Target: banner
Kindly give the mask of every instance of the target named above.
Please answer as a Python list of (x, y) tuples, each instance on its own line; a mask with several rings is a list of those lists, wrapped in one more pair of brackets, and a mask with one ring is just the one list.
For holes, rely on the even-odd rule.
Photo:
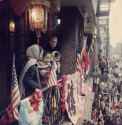
[(83, 118), (85, 99), (85, 98), (81, 96), (81, 80), (80, 73), (78, 72), (73, 73), (75, 74), (67, 75), (67, 80), (65, 86), (65, 92), (66, 92), (65, 96), (66, 102), (65, 104), (67, 113), (68, 113), (68, 116), (72, 123), (75, 124), (76, 124), (79, 119), (82, 118)]
[[(78, 123), (77, 122), (79, 119), (82, 120), (85, 118), (86, 114), (86, 109), (91, 107), (89, 106), (92, 105), (87, 103), (89, 103), (87, 98), (90, 96), (91, 96), (92, 91), (91, 84), (85, 83), (83, 83), (82, 78), (80, 76), (80, 72), (76, 72), (70, 75), (67, 75), (67, 79), (65, 85), (65, 103), (66, 101), (65, 105), (68, 116), (71, 121), (74, 125)], [(82, 91), (85, 95), (86, 96), (82, 96)]]

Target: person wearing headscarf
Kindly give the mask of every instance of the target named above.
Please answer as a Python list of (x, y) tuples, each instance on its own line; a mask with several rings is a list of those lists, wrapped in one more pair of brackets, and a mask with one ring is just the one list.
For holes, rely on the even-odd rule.
[[(24, 68), (20, 77), (20, 85), (22, 97), (24, 97), (24, 98), (29, 96), (33, 94), (32, 93), (36, 90), (34, 89), (40, 89), (42, 88), (42, 84), (40, 79), (42, 75), (43, 76), (47, 74), (45, 73), (47, 73), (45, 69), (43, 72), (43, 69), (48, 68), (48, 65), (46, 65), (43, 63), (40, 64), (39, 61), (42, 57), (43, 59), (43, 49), (38, 46), (40, 45), (35, 44), (30, 46), (29, 46), (26, 51), (26, 55), (28, 59), (28, 60)], [(40, 71), (41, 68), (41, 73)]]

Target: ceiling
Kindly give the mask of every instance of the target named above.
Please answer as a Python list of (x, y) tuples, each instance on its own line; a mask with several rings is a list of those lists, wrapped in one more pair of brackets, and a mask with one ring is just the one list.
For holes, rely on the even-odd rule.
[(78, 7), (78, 8), (80, 11), (82, 15), (84, 10), (88, 12), (88, 14), (92, 19), (93, 21), (94, 19), (94, 15), (95, 17), (92, 3), (92, 0), (61, 0), (61, 6), (74, 6)]
[(84, 3), (84, 6), (86, 2), (90, 0), (61, 0), (61, 4), (64, 6), (76, 6), (83, 5)]
[(90, 15), (94, 13), (93, 10), (92, 1), (90, 0), (61, 0), (61, 6), (74, 6), (78, 7), (82, 12), (84, 10), (88, 12), (89, 14)]
[(92, 1), (90, 0), (61, 0), (61, 6), (75, 6), (83, 9), (87, 9), (90, 8), (90, 4), (88, 4)]

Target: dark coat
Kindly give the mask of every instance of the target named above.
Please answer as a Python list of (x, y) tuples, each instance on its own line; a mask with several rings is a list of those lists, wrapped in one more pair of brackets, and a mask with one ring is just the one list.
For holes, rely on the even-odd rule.
[(36, 88), (40, 88), (41, 87), (38, 80), (37, 73), (37, 66), (36, 65), (32, 65), (25, 74), (25, 75), (23, 79), (23, 84), (25, 91), (25, 97), (29, 96), (33, 93)]

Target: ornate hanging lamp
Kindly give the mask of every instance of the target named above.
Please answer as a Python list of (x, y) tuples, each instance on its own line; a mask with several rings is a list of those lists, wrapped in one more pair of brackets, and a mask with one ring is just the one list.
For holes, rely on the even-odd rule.
[(47, 30), (48, 15), (48, 11), (50, 7), (50, 3), (48, 1), (44, 0), (33, 0), (30, 2), (29, 9), (29, 22), (30, 28), (32, 31), (36, 31), (37, 39), (37, 43), (39, 43), (40, 33), (41, 32), (43, 32)]

